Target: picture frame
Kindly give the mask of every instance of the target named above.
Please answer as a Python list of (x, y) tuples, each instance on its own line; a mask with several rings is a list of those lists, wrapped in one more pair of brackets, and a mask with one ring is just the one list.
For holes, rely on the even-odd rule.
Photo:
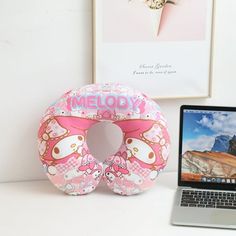
[[(212, 39), (214, 8), (214, 0), (175, 0), (171, 1), (163, 0), (93, 0), (93, 83), (106, 83), (111, 82), (124, 84), (134, 87), (155, 99), (194, 98), (206, 98), (211, 96), (211, 67)], [(146, 2), (164, 2), (164, 4), (161, 9), (152, 9)]]

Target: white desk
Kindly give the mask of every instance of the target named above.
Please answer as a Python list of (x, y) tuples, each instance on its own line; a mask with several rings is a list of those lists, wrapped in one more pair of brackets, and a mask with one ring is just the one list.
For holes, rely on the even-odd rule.
[(92, 193), (88, 195), (75, 197), (66, 195), (60, 192), (56, 189), (47, 181), (41, 181), (0, 184), (0, 236), (41, 236), (45, 235), (58, 236), (76, 235), (80, 236), (87, 235), (109, 235), (113, 236), (118, 235), (157, 235), (155, 236), (163, 235), (167, 236), (172, 235), (182, 236), (187, 235), (191, 236), (196, 235), (210, 235), (214, 236), (219, 235), (223, 236), (232, 235), (236, 235), (236, 231), (232, 230), (213, 229), (189, 227), (170, 226), (170, 217), (176, 185), (176, 173), (163, 173), (159, 176), (157, 186), (145, 193), (139, 195), (127, 197), (121, 196), (114, 194), (104, 186), (101, 186)]

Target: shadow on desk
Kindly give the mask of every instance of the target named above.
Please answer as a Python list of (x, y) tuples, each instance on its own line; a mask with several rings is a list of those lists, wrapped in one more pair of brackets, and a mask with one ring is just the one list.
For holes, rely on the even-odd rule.
[[(11, 188), (16, 189), (16, 187), (19, 193), (28, 195), (29, 194), (34, 195), (34, 194), (43, 196), (61, 196), (65, 197), (66, 196), (71, 197), (75, 197), (77, 196), (72, 196), (65, 193), (58, 189), (51, 183), (47, 180), (42, 180), (44, 181), (35, 181), (25, 182), (17, 183), (8, 183), (7, 187), (11, 193)], [(101, 195), (117, 195), (107, 187), (105, 183), (101, 182), (97, 187), (91, 194), (95, 193)], [(80, 197), (87, 196), (85, 195), (84, 195)], [(88, 194), (86, 195), (91, 195), (89, 194)]]
[[(30, 194), (33, 195), (35, 194), (45, 196), (49, 196), (47, 195), (53, 196), (57, 195), (58, 196), (69, 196), (56, 188), (56, 187), (47, 180), (42, 180), (44, 181), (35, 181), (16, 183), (9, 183), (6, 185), (6, 189), (10, 192), (17, 189), (18, 192), (24, 195)], [(158, 177), (156, 184), (153, 188), (162, 188), (166, 189), (175, 190), (177, 186), (177, 174), (175, 173), (170, 173), (162, 172)], [(105, 182), (101, 181), (99, 185), (91, 194), (102, 195), (111, 196), (109, 195), (117, 196), (121, 196), (117, 194), (116, 194), (110, 189), (108, 187)]]

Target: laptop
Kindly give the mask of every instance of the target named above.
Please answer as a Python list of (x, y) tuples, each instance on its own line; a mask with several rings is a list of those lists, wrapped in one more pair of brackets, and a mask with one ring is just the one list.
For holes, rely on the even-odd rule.
[(179, 160), (178, 165), (178, 187), (176, 192), (174, 204), (172, 212), (171, 221), (172, 225), (199, 226), (208, 227), (229, 228), (236, 229), (236, 107), (196, 106), (183, 105), (180, 110)]

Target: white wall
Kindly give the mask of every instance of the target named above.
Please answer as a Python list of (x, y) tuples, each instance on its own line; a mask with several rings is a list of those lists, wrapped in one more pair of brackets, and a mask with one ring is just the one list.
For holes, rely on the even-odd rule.
[(6, 181), (30, 179), (44, 178), (38, 159), (36, 140), (39, 119), (49, 104), (70, 88), (81, 86), (91, 81), (91, 65), (92, 61), (91, 54), (91, 36), (92, 32), (91, 23), (91, 1), (79, 0), (23, 0), (19, 1), (15, 0), (0, 0), (0, 71), (1, 91), (0, 95), (1, 105), (1, 117), (0, 128), (1, 132), (0, 153), (0, 181)]
[[(37, 179), (44, 178), (38, 158), (36, 143), (36, 136), (39, 120), (47, 106), (69, 88), (78, 87), (91, 82), (92, 70), (91, 66), (92, 58), (92, 7), (91, 0), (20, 0), (0, 0), (0, 82), (1, 88), (0, 98), (2, 105), (0, 121), (1, 138), (0, 147), (0, 181), (7, 181)], [(193, 99), (163, 100), (159, 102), (169, 122), (170, 133), (172, 138), (172, 151), (167, 170), (177, 170), (177, 160), (179, 113), (179, 107), (183, 104), (207, 104), (236, 106), (236, 80), (234, 79), (236, 66), (236, 32), (234, 25), (236, 21), (236, 0), (228, 0), (216, 0), (215, 15), (214, 49), (213, 60), (212, 99)]]

